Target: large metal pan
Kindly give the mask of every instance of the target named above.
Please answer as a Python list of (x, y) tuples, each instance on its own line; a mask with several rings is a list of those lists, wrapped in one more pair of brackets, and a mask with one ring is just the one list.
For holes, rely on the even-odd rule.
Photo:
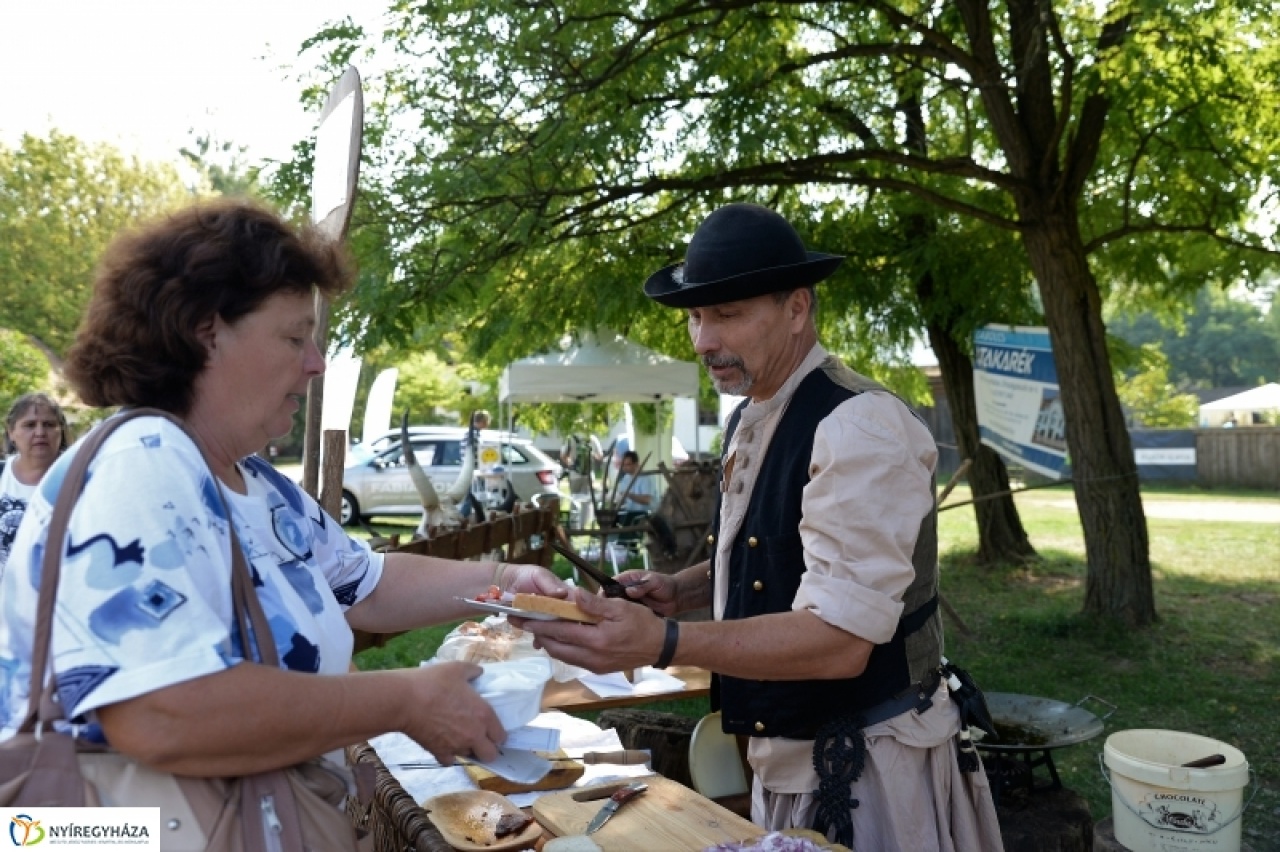
[[(993, 739), (974, 729), (974, 742), (981, 749), (996, 752), (1018, 752), (1047, 750), (1080, 743), (1098, 736), (1104, 729), (1104, 721), (1116, 711), (1116, 706), (1090, 694), (1073, 704), (1041, 697), (1010, 693), (986, 692), (985, 697), (998, 737)], [(1106, 714), (1100, 717), (1080, 706), (1091, 699), (1112, 708)]]

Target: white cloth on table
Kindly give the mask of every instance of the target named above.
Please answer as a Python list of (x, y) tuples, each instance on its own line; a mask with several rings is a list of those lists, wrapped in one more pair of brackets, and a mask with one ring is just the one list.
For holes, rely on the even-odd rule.
[[(406, 793), (419, 803), (433, 796), (456, 791), (479, 789), (461, 766), (406, 769), (397, 764), (434, 762), (434, 757), (420, 745), (401, 733), (389, 733), (369, 740), (370, 744)], [(530, 726), (560, 729), (560, 748), (573, 755), (585, 751), (616, 751), (624, 748), (615, 729), (603, 730), (593, 723), (559, 711), (549, 711), (539, 715)], [(652, 769), (642, 765), (593, 764), (584, 766), (584, 774), (572, 787), (590, 786), (621, 777), (629, 778), (652, 774)], [(555, 790), (504, 794), (519, 807), (526, 807), (542, 796)]]
[(628, 681), (625, 675), (619, 672), (598, 675), (589, 673), (579, 676), (578, 680), (590, 690), (601, 698), (641, 695), (650, 695), (684, 690), (687, 686), (682, 680), (650, 666), (635, 670), (634, 681)]

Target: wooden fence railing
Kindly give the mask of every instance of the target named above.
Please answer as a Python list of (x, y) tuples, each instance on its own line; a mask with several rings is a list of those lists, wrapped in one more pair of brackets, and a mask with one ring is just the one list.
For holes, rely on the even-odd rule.
[(461, 560), (480, 558), (499, 549), (504, 549), (502, 561), (550, 566), (555, 554), (547, 540), (554, 534), (559, 518), (558, 505), (539, 508), (517, 506), (512, 514), (492, 512), (484, 522), (474, 523), (456, 530), (435, 533), (429, 538), (388, 546), (385, 550)]

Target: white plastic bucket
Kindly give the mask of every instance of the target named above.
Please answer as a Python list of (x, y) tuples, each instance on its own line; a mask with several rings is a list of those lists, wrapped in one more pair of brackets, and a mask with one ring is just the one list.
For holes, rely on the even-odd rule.
[[(1133, 852), (1183, 852), (1190, 849), (1236, 852), (1240, 849), (1243, 790), (1248, 783), (1249, 771), (1245, 755), (1235, 747), (1207, 737), (1168, 730), (1138, 729), (1112, 733), (1105, 742), (1103, 758), (1110, 773), (1115, 839)], [(1181, 765), (1217, 754), (1225, 756), (1225, 764), (1207, 768), (1187, 768)]]

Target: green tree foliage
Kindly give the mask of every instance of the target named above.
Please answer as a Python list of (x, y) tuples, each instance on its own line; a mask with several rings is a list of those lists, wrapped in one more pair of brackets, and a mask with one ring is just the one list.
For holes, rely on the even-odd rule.
[[(1136, 315), (1120, 315), (1109, 326), (1111, 332), (1134, 346), (1157, 345), (1167, 358), (1169, 379), (1180, 388), (1187, 389), (1251, 386), (1280, 380), (1280, 325), (1270, 321), (1260, 308), (1248, 302), (1230, 298), (1215, 288), (1206, 286), (1197, 293), (1189, 310), (1172, 315), (1149, 311)], [(1276, 313), (1273, 303), (1270, 313)]]
[(259, 196), (262, 190), (259, 182), (260, 166), (251, 162), (247, 156), (248, 147), (220, 140), (212, 133), (197, 134), (193, 129), (191, 144), (179, 150), (180, 156), (195, 173), (198, 180), (192, 191), (201, 194), (208, 190), (224, 196)]
[(466, 414), (460, 414), (461, 404), (468, 398), (467, 387), (456, 371), (446, 366), (434, 353), (427, 351), (412, 355), (398, 365), (399, 372), (393, 405), (393, 423), (398, 424), (400, 412), (411, 410), (411, 424), (465, 425)]
[[(564, 0), (442, 0), (431, 4), (396, 3), (382, 38), (390, 70), (372, 86), (379, 146), (375, 218), (395, 261), (352, 302), (369, 321), (359, 332), (397, 342), (456, 329), (485, 357), (517, 356), (545, 346), (570, 327), (609, 325), (672, 355), (687, 351), (679, 317), (645, 302), (637, 286), (649, 272), (679, 257), (690, 233), (708, 210), (728, 200), (757, 200), (781, 210), (821, 249), (851, 254), (895, 234), (901, 249), (851, 264), (831, 281), (824, 331), (843, 322), (890, 350), (925, 323), (953, 341), (982, 315), (941, 311), (934, 300), (961, 307), (982, 298), (1016, 312), (1027, 292), (1027, 276), (991, 274), (1015, 256), (1030, 274), (1053, 339), (1089, 565), (1084, 609), (1141, 625), (1155, 618), (1146, 530), (1132, 453), (1107, 351), (1098, 270), (1144, 297), (1152, 291), (1175, 298), (1191, 280), (1167, 275), (1216, 252), (1239, 272), (1253, 267), (1277, 247), (1255, 227), (1254, 189), (1272, 172), (1280, 136), (1275, 79), (1280, 66), (1277, 9), (1263, 0), (1121, 0), (1100, 4), (1074, 0), (795, 2)], [(942, 238), (975, 226), (983, 258), (958, 274), (915, 276), (915, 305), (903, 286), (886, 291), (866, 270), (944, 254)], [(336, 73), (359, 51), (379, 47), (348, 22), (311, 40)], [(923, 209), (895, 208), (884, 196), (910, 197)]]
[(1170, 382), (1168, 374), (1168, 361), (1157, 345), (1148, 344), (1141, 347), (1141, 360), (1143, 368), (1119, 384), (1118, 391), (1121, 401), (1130, 411), (1138, 426), (1150, 428), (1194, 428), (1198, 423), (1199, 403), (1196, 395), (1179, 393), (1176, 387)]
[(16, 149), (0, 145), (0, 326), (30, 334), (61, 354), (71, 341), (91, 289), (94, 267), (104, 247), (118, 231), (190, 200), (190, 194), (171, 165), (146, 163), (106, 145), (86, 143), (53, 130), (47, 137), (23, 136)]
[(21, 395), (36, 391), (48, 391), (50, 365), (43, 353), (22, 334), (0, 327), (0, 416), (7, 412), (13, 401)]

